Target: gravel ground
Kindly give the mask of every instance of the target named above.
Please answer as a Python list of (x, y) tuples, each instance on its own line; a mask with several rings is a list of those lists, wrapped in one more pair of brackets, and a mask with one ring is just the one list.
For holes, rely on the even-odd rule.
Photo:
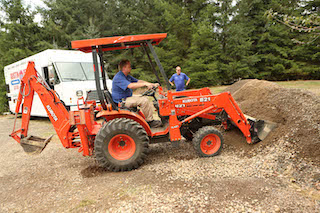
[[(272, 133), (266, 140), (255, 145), (247, 145), (239, 130), (235, 129), (223, 133), (225, 140), (224, 148), (220, 155), (212, 158), (198, 158), (190, 142), (182, 141), (179, 147), (173, 147), (170, 143), (156, 144), (150, 146), (150, 152), (143, 166), (134, 171), (118, 173), (108, 172), (98, 167), (93, 157), (84, 157), (74, 149), (64, 149), (56, 135), (45, 150), (39, 156), (29, 156), (25, 154), (20, 146), (12, 139), (7, 136), (12, 130), (14, 120), (12, 115), (0, 117), (0, 147), (2, 151), (0, 158), (0, 212), (320, 212), (320, 173), (318, 161), (313, 152), (302, 152), (296, 146), (302, 139), (305, 133), (298, 130), (292, 133), (291, 129), (298, 127), (285, 122), (295, 123), (297, 118), (284, 120), (275, 133), (281, 133), (280, 137)], [(47, 137), (55, 132), (48, 119), (35, 119), (30, 122), (30, 130), (32, 135)], [(318, 127), (309, 115), (310, 125), (302, 121), (303, 125), (309, 130), (307, 139), (314, 138), (310, 141), (317, 150), (318, 133), (310, 127)], [(240, 106), (248, 114), (249, 104), (243, 102), (238, 95), (234, 94)], [(278, 121), (269, 114), (259, 113), (270, 120)], [(235, 91), (241, 90), (246, 83), (239, 82)], [(274, 107), (269, 102), (263, 107)], [(285, 90), (285, 94), (291, 94), (292, 90)], [(287, 100), (284, 98), (279, 98), (279, 102)], [(281, 107), (283, 115), (287, 111)], [(309, 107), (309, 112), (314, 109)]]

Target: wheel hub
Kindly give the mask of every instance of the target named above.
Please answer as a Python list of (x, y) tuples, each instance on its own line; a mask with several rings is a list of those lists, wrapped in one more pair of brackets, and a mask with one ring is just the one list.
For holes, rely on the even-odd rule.
[(126, 143), (124, 140), (121, 140), (119, 143), (120, 146), (123, 147), (127, 144)]
[(219, 148), (221, 144), (221, 141), (219, 137), (215, 134), (207, 134), (202, 140), (200, 144), (200, 147), (203, 153), (210, 155), (213, 154), (218, 151)]
[(108, 147), (108, 151), (110, 155), (114, 158), (118, 160), (127, 160), (131, 158), (134, 154), (136, 150), (136, 145), (134, 140), (129, 135), (123, 134), (118, 134), (120, 135), (115, 135), (110, 141)]

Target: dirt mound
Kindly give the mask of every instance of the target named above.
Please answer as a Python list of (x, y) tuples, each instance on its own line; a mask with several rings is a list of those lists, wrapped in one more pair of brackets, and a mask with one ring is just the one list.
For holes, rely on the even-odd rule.
[(226, 91), (230, 91), (244, 113), (256, 118), (268, 120), (278, 123), (278, 127), (261, 143), (264, 145), (275, 143), (281, 139), (289, 142), (289, 146), (295, 150), (300, 158), (303, 158), (316, 164), (320, 164), (320, 97), (310, 92), (299, 89), (288, 89), (271, 82), (259, 80), (246, 80), (237, 82), (226, 89)]
[(241, 80), (237, 82), (226, 88), (224, 92), (227, 91), (231, 92), (233, 94), (245, 84), (250, 81), (255, 80), (253, 79), (248, 79), (244, 80)]

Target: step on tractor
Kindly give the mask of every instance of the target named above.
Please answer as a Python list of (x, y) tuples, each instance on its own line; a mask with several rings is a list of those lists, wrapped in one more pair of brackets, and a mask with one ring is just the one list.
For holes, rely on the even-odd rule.
[[(51, 140), (52, 136), (46, 139), (34, 136), (28, 135), (28, 129), (34, 94), (37, 93), (62, 144), (66, 148), (77, 148), (85, 156), (95, 155), (97, 162), (103, 167), (111, 171), (126, 171), (135, 169), (142, 165), (148, 152), (149, 144), (161, 142), (170, 142), (176, 145), (183, 137), (192, 141), (195, 150), (200, 157), (211, 157), (219, 154), (223, 145), (223, 134), (213, 125), (221, 125), (226, 129), (235, 126), (242, 132), (248, 144), (256, 143), (264, 139), (275, 126), (274, 123), (245, 116), (232, 96), (229, 92), (213, 95), (209, 88), (172, 92), (167, 77), (153, 46), (158, 44), (167, 36), (167, 33), (150, 34), (110, 37), (72, 41), (72, 48), (87, 53), (92, 53), (96, 87), (96, 91), (89, 91), (86, 97), (78, 97), (78, 110), (68, 111), (56, 92), (50, 88), (45, 80), (38, 73), (33, 62), (29, 62), (25, 74), (21, 80), (20, 89), (15, 111), (15, 119), (13, 132), (9, 135), (23, 147), (24, 151), (30, 154), (39, 154)], [(151, 129), (145, 119), (144, 114), (137, 108), (126, 108), (123, 103), (116, 104), (113, 100), (110, 92), (107, 87), (103, 56), (103, 52), (134, 48), (141, 47), (148, 58), (152, 70), (160, 86), (148, 90), (140, 95), (153, 97), (155, 108), (164, 125), (161, 129)], [(22, 113), (21, 129), (15, 130), (16, 121), (20, 108)], [(154, 65), (150, 51), (158, 68)], [(162, 82), (159, 77), (159, 71), (163, 78)]]

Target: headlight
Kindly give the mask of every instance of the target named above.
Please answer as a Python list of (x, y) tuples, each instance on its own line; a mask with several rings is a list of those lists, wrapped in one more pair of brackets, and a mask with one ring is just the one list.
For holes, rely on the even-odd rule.
[(82, 97), (83, 95), (83, 91), (82, 90), (78, 90), (77, 92), (76, 90), (76, 96), (78, 97)]

